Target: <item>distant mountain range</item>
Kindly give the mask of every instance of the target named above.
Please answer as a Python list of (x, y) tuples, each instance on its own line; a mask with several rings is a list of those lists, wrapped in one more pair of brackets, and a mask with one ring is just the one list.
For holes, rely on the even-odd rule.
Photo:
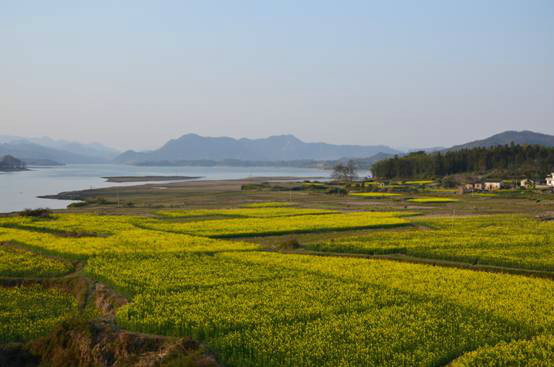
[(401, 154), (401, 151), (382, 145), (367, 146), (355, 145), (338, 145), (323, 143), (306, 143), (292, 135), (282, 135), (259, 139), (235, 139), (227, 137), (204, 137), (194, 134), (186, 134), (177, 139), (171, 140), (157, 150), (143, 152), (127, 151), (115, 158), (115, 162), (136, 164), (142, 162), (193, 160), (209, 160), (218, 161), (228, 159), (248, 161), (280, 161), (303, 160), (335, 160), (343, 158), (359, 158), (370, 157), (378, 153), (395, 154)]
[[(89, 144), (47, 138), (24, 138), (0, 134), (0, 156), (11, 155), (24, 161), (29, 165), (45, 165), (83, 163), (118, 163), (144, 165), (179, 166), (190, 165), (203, 166), (227, 165), (240, 166), (269, 165), (297, 167), (330, 167), (335, 162), (353, 159), (362, 167), (370, 166), (373, 162), (396, 155), (405, 154), (400, 150), (382, 145), (339, 145), (323, 143), (306, 143), (292, 135), (282, 135), (259, 139), (235, 139), (227, 137), (204, 137), (194, 134), (187, 134), (176, 139), (170, 140), (157, 150), (138, 152), (130, 150), (121, 154), (115, 149), (97, 143)], [(438, 148), (420, 149), (428, 152), (466, 149), (510, 144), (554, 146), (554, 136), (530, 131), (506, 131), (487, 138), (448, 148)]]
[(501, 145), (508, 145), (512, 143), (522, 145), (541, 145), (550, 147), (554, 147), (554, 136), (525, 130), (523, 131), (506, 131), (492, 136), (485, 139), (473, 141), (465, 144), (457, 145), (447, 149), (448, 150), (454, 150), (469, 149), (481, 147), (489, 147)]
[(47, 137), (37, 138), (25, 138), (7, 135), (0, 135), (0, 156), (7, 155), (12, 155), (24, 161), (30, 165), (49, 165), (60, 164), (83, 163), (108, 163), (121, 152), (98, 143), (86, 144), (62, 140), (55, 140)]

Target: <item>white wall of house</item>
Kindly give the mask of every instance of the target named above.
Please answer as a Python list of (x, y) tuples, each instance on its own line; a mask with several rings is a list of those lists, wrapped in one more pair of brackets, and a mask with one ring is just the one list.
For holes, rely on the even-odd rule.
[(529, 188), (534, 186), (535, 184), (536, 183), (532, 180), (528, 179), (524, 179), (520, 181), (520, 186), (525, 188)]
[(554, 187), (554, 173), (551, 173), (546, 179), (546, 185), (549, 186)]
[(485, 182), (484, 187), (484, 189), (488, 191), (492, 191), (501, 189), (502, 185), (502, 183), (498, 182)]

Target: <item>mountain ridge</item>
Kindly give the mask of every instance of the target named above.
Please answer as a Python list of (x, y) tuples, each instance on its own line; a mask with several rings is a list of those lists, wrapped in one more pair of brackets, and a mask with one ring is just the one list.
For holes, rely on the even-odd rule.
[(51, 148), (36, 144), (27, 142), (14, 142), (12, 143), (0, 143), (0, 156), (5, 155), (11, 155), (25, 161), (49, 160), (55, 162), (66, 164), (91, 163), (104, 163), (109, 162), (108, 160), (96, 157), (92, 157), (57, 149)]
[[(372, 160), (378, 159), (379, 155), (388, 156), (406, 154), (402, 150), (383, 145), (341, 145), (318, 142), (305, 142), (291, 134), (276, 135), (263, 138), (204, 137), (192, 132), (170, 140), (157, 149), (146, 151), (137, 151), (131, 150), (121, 153), (115, 149), (96, 143), (82, 143), (53, 139), (49, 137), (33, 138), (25, 138), (8, 135), (0, 135), (0, 155), (12, 155), (25, 161), (29, 164), (39, 164), (43, 161), (58, 162), (63, 164), (88, 163), (100, 163), (153, 164), (161, 162), (168, 164), (208, 161), (220, 163), (226, 161), (260, 162), (267, 165), (273, 162), (280, 164), (284, 162), (316, 161), (329, 162), (347, 159)], [(458, 150), (509, 144), (554, 146), (554, 136), (527, 130), (520, 131), (508, 130), (482, 139), (476, 140), (446, 148), (439, 147), (424, 149), (414, 149), (409, 151), (446, 152)]]
[[(46, 136), (40, 137), (24, 137), (9, 135), (0, 135), (0, 143), (17, 144), (35, 144), (45, 148), (51, 148), (63, 152), (67, 152), (90, 158), (100, 159), (100, 161), (111, 161), (116, 156), (121, 153), (119, 150), (109, 147), (99, 143), (84, 143), (73, 141), (55, 139)], [(28, 158), (38, 159), (43, 157), (32, 156)], [(89, 159), (84, 159), (88, 161)]]
[(254, 139), (244, 138), (236, 139), (228, 137), (205, 137), (195, 134), (185, 134), (178, 138), (169, 140), (157, 150), (138, 152), (131, 150), (124, 152), (113, 160), (118, 163), (135, 163), (151, 161), (210, 160), (236, 159), (241, 160), (276, 161), (299, 160), (303, 159), (326, 160), (334, 160), (346, 157), (355, 158), (369, 157), (378, 153), (399, 154), (403, 152), (384, 145), (339, 145), (324, 143), (311, 143), (305, 142), (290, 134), (270, 136), (266, 138)]
[(475, 148), (482, 147), (488, 147), (511, 144), (512, 143), (522, 145), (541, 145), (550, 147), (554, 147), (554, 136), (542, 133), (539, 133), (527, 130), (518, 131), (512, 130), (508, 130), (493, 135), (483, 139), (471, 141), (470, 142), (453, 146), (444, 151), (449, 151)]

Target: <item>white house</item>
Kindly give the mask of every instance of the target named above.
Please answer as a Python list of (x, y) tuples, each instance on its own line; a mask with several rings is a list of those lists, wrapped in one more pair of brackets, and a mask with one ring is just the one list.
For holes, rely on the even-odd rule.
[(475, 188), (474, 189), (474, 184), (470, 183), (466, 184), (463, 187), (464, 192), (472, 192)]
[(548, 176), (546, 178), (546, 185), (552, 187), (554, 187), (554, 172), (552, 173)]
[(484, 190), (489, 191), (493, 191), (498, 190), (502, 188), (502, 182), (485, 182), (484, 185)]
[(534, 187), (535, 187), (535, 182), (532, 180), (528, 179), (524, 179), (520, 181), (520, 187), (527, 188), (525, 189), (530, 189)]

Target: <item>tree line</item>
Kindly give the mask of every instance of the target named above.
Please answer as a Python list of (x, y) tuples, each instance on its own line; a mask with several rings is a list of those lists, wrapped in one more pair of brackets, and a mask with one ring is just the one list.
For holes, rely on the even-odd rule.
[(508, 178), (515, 178), (524, 177), (544, 179), (547, 174), (554, 171), (554, 148), (536, 145), (503, 145), (485, 148), (464, 149), (455, 151), (439, 152), (428, 154), (422, 151), (411, 153), (401, 157), (397, 156), (377, 162), (372, 167), (373, 176), (386, 179), (403, 178), (434, 178), (463, 173), (484, 175), (488, 174)]

